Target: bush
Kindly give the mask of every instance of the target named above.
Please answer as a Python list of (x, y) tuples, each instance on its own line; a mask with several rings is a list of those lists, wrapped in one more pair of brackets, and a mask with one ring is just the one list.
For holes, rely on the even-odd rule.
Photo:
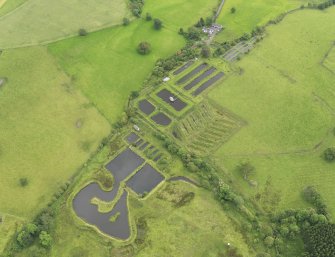
[(123, 17), (123, 25), (125, 26), (129, 25), (130, 21), (129, 19), (125, 17), (124, 19)]
[(29, 223), (19, 232), (16, 239), (20, 247), (25, 248), (29, 246), (33, 243), (38, 230), (37, 226), (35, 224)]
[(204, 58), (209, 58), (211, 56), (211, 52), (210, 48), (206, 45), (202, 47), (201, 52), (201, 56)]
[(80, 37), (81, 36), (85, 36), (89, 33), (83, 28), (79, 29), (78, 33)]
[(21, 187), (23, 187), (27, 186), (29, 182), (27, 178), (23, 177), (25, 178), (20, 178), (19, 181)]
[(146, 55), (150, 53), (151, 51), (151, 45), (147, 42), (142, 42), (138, 45), (137, 49), (138, 53), (142, 55)]
[(329, 148), (327, 148), (323, 153), (323, 157), (327, 162), (331, 162), (335, 161), (335, 148), (333, 147)]
[(152, 17), (150, 13), (146, 13), (146, 21), (151, 21), (152, 19)]
[(40, 235), (39, 236), (39, 241), (41, 245), (45, 248), (50, 248), (52, 243), (52, 239), (50, 235), (45, 231), (41, 231)]
[(264, 240), (264, 244), (268, 247), (272, 247), (274, 243), (274, 238), (270, 236), (267, 236)]
[(233, 15), (236, 11), (236, 8), (234, 7), (231, 8), (231, 12)]
[(156, 18), (155, 20), (154, 18), (154, 29), (159, 30), (162, 28), (162, 21), (161, 20)]

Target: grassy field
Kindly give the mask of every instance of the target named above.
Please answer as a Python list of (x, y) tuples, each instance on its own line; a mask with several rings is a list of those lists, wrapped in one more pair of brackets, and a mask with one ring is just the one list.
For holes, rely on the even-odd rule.
[[(72, 76), (76, 79), (75, 84), (79, 88), (95, 103), (98, 108), (111, 122), (115, 122), (124, 109), (128, 97), (131, 91), (140, 89), (144, 80), (150, 73), (157, 59), (167, 57), (174, 53), (184, 45), (185, 41), (181, 36), (177, 34), (179, 27), (187, 27), (193, 24), (198, 18), (198, 13), (210, 13), (212, 5), (213, 8), (217, 1), (213, 0), (209, 2), (197, 1), (183, 1), (179, 0), (167, 1), (152, 1), (146, 1), (144, 13), (149, 12), (155, 17), (162, 19), (165, 27), (160, 31), (154, 31), (152, 22), (147, 22), (141, 19), (133, 22), (127, 27), (121, 26), (93, 33), (84, 38), (73, 38), (60, 42), (54, 44), (49, 47), (50, 51), (58, 58), (62, 67)], [(140, 41), (148, 41), (152, 46), (152, 51), (150, 55), (144, 56), (139, 55), (135, 50)], [(171, 15), (171, 10), (174, 10), (175, 15)], [(183, 14), (188, 11), (188, 15)]]
[(0, 16), (2, 16), (14, 10), (20, 6), (28, 0), (0, 0)]
[[(80, 27), (90, 31), (99, 29), (103, 27), (119, 24), (122, 22), (123, 17), (130, 15), (125, 0), (115, 0), (111, 1), (107, 0), (87, 0), (83, 1), (77, 0), (63, 0), (54, 2), (50, 2), (42, 0), (30, 0), (18, 9), (6, 16), (0, 17), (0, 30), (2, 34), (0, 41), (0, 48), (11, 48), (23, 46), (40, 44), (45, 42), (54, 41), (66, 37), (77, 34)], [(7, 8), (12, 9), (21, 2), (10, 0)]]
[(330, 51), (326, 59), (324, 60), (323, 65), (327, 68), (332, 72), (333, 72), (335, 76), (335, 46), (333, 46), (330, 50)]
[[(100, 142), (109, 132), (110, 127), (104, 118), (91, 106), (86, 98), (74, 89), (69, 78), (60, 71), (55, 61), (45, 48), (39, 47), (25, 49), (4, 51), (0, 58), (0, 64), (1, 76), (8, 77), (8, 82), (0, 88), (0, 168), (1, 172), (0, 186), (1, 190), (0, 201), (0, 211), (23, 217), (30, 218), (41, 208), (45, 206), (60, 185), (70, 178), (97, 147)], [(19, 178), (28, 178), (29, 184), (25, 187), (19, 186)]]
[[(245, 33), (249, 33), (257, 26), (265, 25), (268, 21), (275, 18), (279, 15), (283, 13), (300, 7), (301, 5), (309, 3), (317, 3), (322, 1), (316, 0), (257, 0), (253, 1), (235, 0), (227, 0), (219, 17), (217, 22), (223, 25), (225, 29), (216, 38), (217, 41), (221, 41), (230, 40), (241, 36)], [(232, 8), (236, 9), (236, 13), (231, 13)]]
[[(330, 132), (335, 124), (334, 118), (335, 110), (334, 74), (320, 65), (322, 59), (329, 50), (334, 39), (335, 28), (331, 25), (335, 20), (335, 8), (331, 8), (323, 12), (315, 10), (306, 10), (297, 12), (286, 17), (282, 23), (268, 28), (268, 36), (247, 56), (236, 64), (242, 68), (243, 73), (231, 76), (218, 87), (209, 93), (210, 97), (237, 114), (247, 121), (248, 125), (244, 128), (217, 152), (216, 156), (221, 163), (232, 171), (241, 160), (248, 160), (255, 165), (257, 172), (257, 179), (261, 186), (269, 176), (273, 179), (273, 183), (283, 196), (281, 207), (296, 207), (300, 202), (300, 191), (305, 185), (316, 184), (334, 214), (335, 208), (331, 200), (335, 193), (333, 186), (335, 175), (331, 172), (333, 165), (324, 163), (320, 158), (321, 151), (330, 144), (335, 144)], [(240, 189), (250, 191), (245, 183)]]

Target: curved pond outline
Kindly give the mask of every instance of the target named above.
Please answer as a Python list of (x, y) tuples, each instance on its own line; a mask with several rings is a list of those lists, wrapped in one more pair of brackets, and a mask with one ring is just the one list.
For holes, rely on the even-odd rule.
[[(93, 198), (97, 198), (108, 203), (114, 201), (120, 189), (120, 182), (124, 180), (133, 172), (143, 164), (144, 160), (129, 148), (127, 148), (106, 165), (106, 168), (111, 171), (114, 177), (114, 184), (111, 191), (104, 191), (98, 183), (91, 183), (79, 191), (73, 200), (72, 204), (74, 210), (77, 215), (89, 224), (96, 227), (104, 233), (112, 237), (124, 240), (128, 239), (131, 233), (130, 229), (128, 208), (127, 201), (128, 192), (124, 190), (120, 198), (115, 204), (113, 209), (111, 211), (104, 213), (98, 212), (98, 206), (91, 202)], [(110, 219), (119, 212), (119, 214), (116, 220), (112, 223)]]

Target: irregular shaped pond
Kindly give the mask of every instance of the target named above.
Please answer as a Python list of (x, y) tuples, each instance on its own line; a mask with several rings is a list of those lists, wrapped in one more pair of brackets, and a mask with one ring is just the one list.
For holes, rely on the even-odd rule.
[[(127, 198), (128, 194), (125, 190), (120, 198), (111, 211), (106, 213), (100, 213), (95, 205), (91, 204), (90, 202), (93, 197), (107, 193), (102, 191), (98, 184), (94, 183), (89, 185), (80, 191), (77, 195), (73, 202), (73, 207), (77, 215), (88, 223), (95, 226), (104, 233), (110, 236), (124, 240), (129, 238), (131, 232), (130, 229), (128, 214)], [(116, 190), (113, 189), (109, 196), (111, 197), (115, 197), (114, 193), (117, 192), (118, 186)], [(112, 222), (110, 221), (112, 217), (119, 214), (116, 220)]]

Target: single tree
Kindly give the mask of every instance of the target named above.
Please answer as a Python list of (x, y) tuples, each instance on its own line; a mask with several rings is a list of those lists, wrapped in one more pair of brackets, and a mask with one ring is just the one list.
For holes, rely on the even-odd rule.
[(129, 25), (130, 21), (129, 19), (125, 17), (124, 19), (123, 17), (123, 25), (125, 26)]
[(151, 21), (152, 19), (152, 17), (150, 13), (146, 13), (146, 21)]
[(80, 28), (78, 32), (79, 36), (85, 36), (89, 33), (85, 30), (87, 29), (82, 28), (81, 29)]
[(328, 148), (323, 152), (323, 156), (324, 158), (327, 162), (331, 162), (335, 161), (335, 147), (330, 147), (332, 148)]
[(234, 7), (231, 8), (231, 12), (233, 15), (236, 11), (236, 8)]
[(28, 179), (24, 177), (25, 178), (21, 178), (20, 177), (19, 182), (21, 186), (22, 187), (23, 187), (27, 186), (29, 182), (28, 183)]
[(162, 28), (162, 21), (161, 20), (156, 18), (155, 20), (154, 18), (154, 29), (159, 30)]
[(151, 47), (150, 43), (146, 42), (142, 42), (138, 45), (137, 49), (138, 53), (140, 53), (142, 55), (146, 55), (150, 53), (151, 51)]

